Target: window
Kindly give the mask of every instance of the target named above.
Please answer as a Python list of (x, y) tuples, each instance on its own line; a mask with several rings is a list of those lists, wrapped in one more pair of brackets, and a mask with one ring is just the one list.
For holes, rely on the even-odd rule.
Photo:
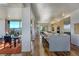
[(75, 23), (77, 24), (74, 24), (74, 32), (75, 34), (79, 34), (79, 23)]

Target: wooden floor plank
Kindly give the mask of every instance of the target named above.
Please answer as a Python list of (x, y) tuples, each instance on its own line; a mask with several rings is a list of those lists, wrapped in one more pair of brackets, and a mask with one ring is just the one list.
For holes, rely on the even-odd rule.
[[(9, 54), (9, 56), (13, 55), (17, 56), (16, 55), (20, 56), (18, 55), (23, 56), (79, 56), (79, 47), (76, 46), (71, 44), (71, 48), (70, 53), (69, 55), (65, 55), (65, 53), (63, 52), (51, 52), (47, 49), (49, 48), (46, 48), (44, 49), (41, 38), (40, 38), (38, 34), (35, 39), (35, 40), (32, 41), (32, 43), (31, 47), (33, 47), (31, 52), (23, 52), (19, 54)], [(6, 57), (8, 54), (5, 54)], [(33, 52), (33, 53), (32, 54), (32, 52)]]

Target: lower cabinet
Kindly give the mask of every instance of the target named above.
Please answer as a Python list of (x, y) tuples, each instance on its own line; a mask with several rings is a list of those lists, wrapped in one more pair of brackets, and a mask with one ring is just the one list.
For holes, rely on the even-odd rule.
[(49, 44), (45, 38), (42, 38), (43, 47), (45, 48), (49, 48)]

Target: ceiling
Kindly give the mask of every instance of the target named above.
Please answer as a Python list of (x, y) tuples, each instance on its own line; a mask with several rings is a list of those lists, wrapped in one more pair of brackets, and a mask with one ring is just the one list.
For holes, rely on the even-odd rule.
[[(76, 10), (79, 9), (79, 3), (32, 3), (31, 6), (32, 12), (37, 22), (38, 20), (38, 23), (46, 23), (51, 22), (49, 21), (55, 19), (53, 18), (58, 18), (56, 20), (60, 19), (64, 16), (66, 16), (70, 14)], [(7, 3), (3, 4), (0, 4), (0, 8), (3, 7), (9, 7), (7, 8), (12, 7), (17, 8), (21, 7), (25, 7), (29, 5), (29, 3)]]
[(29, 6), (29, 3), (0, 3), (0, 8), (3, 7), (15, 7), (13, 8), (19, 7), (17, 8), (21, 7), (25, 7)]
[(51, 19), (55, 18), (59, 19), (63, 17), (63, 16), (67, 16), (68, 15), (74, 11), (78, 9), (79, 9), (79, 3), (40, 3), (34, 4), (36, 3), (32, 4), (31, 5), (32, 9), (35, 16), (39, 23), (48, 23)]
[(31, 6), (28, 4), (30, 3), (0, 3), (0, 19), (4, 18), (13, 19), (22, 19), (22, 11), (23, 9), (22, 8)]

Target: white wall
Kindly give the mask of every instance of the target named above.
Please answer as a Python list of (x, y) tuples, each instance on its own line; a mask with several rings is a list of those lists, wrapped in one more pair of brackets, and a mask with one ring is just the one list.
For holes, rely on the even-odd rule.
[(13, 7), (11, 8), (12, 7), (8, 8), (8, 18), (11, 19), (22, 19), (22, 8), (18, 7), (20, 8), (16, 7), (18, 8)]
[(0, 7), (0, 19), (5, 19), (7, 16), (7, 9), (4, 7)]
[(35, 18), (33, 12), (32, 14), (32, 9), (31, 11), (31, 15), (30, 15), (32, 23), (31, 27), (32, 26), (31, 30), (32, 32), (32, 40), (36, 39), (35, 38)]
[(74, 31), (74, 24), (79, 23), (79, 10), (76, 10), (76, 11), (72, 13), (71, 18), (71, 43), (75, 45), (79, 46), (79, 34), (75, 34)]
[(30, 7), (29, 6), (25, 8), (23, 8), (23, 17), (22, 22), (23, 26), (22, 24), (23, 27), (22, 28), (22, 52), (27, 52), (31, 51), (31, 40), (30, 27)]
[(35, 28), (34, 19), (32, 19), (32, 30), (31, 28), (32, 32), (32, 40), (36, 39), (35, 38)]
[(6, 35), (5, 34), (5, 20), (7, 15), (7, 11), (6, 8), (2, 7), (0, 7), (0, 36)]
[(5, 35), (5, 20), (1, 20), (0, 18), (0, 36), (1, 36)]

